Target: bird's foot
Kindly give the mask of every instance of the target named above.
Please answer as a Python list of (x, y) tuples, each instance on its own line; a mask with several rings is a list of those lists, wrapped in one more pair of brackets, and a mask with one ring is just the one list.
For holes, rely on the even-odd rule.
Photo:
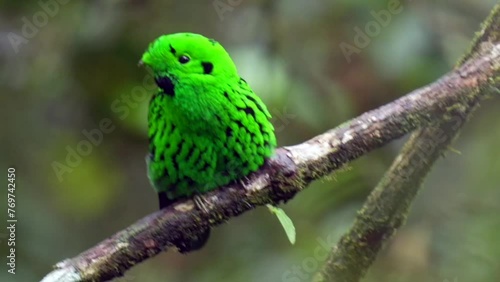
[(246, 189), (247, 191), (248, 187), (247, 184), (244, 182), (249, 182), (249, 178), (245, 176), (244, 177), (238, 180), (238, 181), (242, 187)]

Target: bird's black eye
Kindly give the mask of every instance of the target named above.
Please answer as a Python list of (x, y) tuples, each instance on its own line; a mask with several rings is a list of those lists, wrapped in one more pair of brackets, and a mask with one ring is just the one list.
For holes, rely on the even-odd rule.
[(190, 58), (188, 56), (184, 55), (183, 54), (180, 58), (179, 56), (179, 62), (182, 64), (184, 64), (190, 61)]

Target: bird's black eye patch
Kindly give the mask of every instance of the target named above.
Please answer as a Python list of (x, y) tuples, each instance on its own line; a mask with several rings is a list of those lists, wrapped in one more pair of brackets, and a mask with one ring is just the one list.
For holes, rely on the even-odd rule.
[(175, 95), (174, 86), (172, 79), (167, 76), (163, 76), (161, 77), (155, 77), (155, 81), (159, 88), (160, 87), (163, 91), (164, 93), (170, 96), (174, 96)]
[(211, 74), (211, 73), (213, 69), (213, 64), (209, 62), (202, 62), (202, 65), (204, 70), (204, 74)]
[(170, 51), (174, 56), (176, 54), (176, 50), (174, 49), (172, 45), (169, 45), (170, 49)]
[(179, 62), (183, 64), (184, 64), (190, 61), (190, 58), (188, 56), (184, 55), (183, 54), (180, 58), (179, 56)]

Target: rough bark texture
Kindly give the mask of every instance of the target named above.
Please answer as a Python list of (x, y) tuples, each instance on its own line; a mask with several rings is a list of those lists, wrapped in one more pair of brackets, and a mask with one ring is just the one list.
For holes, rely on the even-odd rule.
[[(489, 91), (494, 86), (498, 87), (500, 59), (500, 46), (497, 41), (483, 34), (489, 30), (498, 38), (499, 25), (498, 19), (490, 16), (469, 55), (463, 58), (461, 66), (435, 82), (375, 110), (366, 113), (304, 143), (295, 146), (279, 148), (274, 156), (262, 169), (250, 176), (244, 185), (236, 183), (206, 194), (210, 215), (204, 214), (195, 209), (192, 200), (181, 201), (166, 209), (153, 213), (75, 257), (58, 263), (53, 271), (44, 278), (42, 282), (61, 281), (105, 281), (121, 276), (134, 265), (161, 252), (173, 249), (177, 243), (199, 235), (200, 227), (216, 226), (257, 206), (285, 202), (292, 198), (312, 181), (331, 173), (345, 164), (418, 128), (430, 127), (413, 136), (406, 147), (403, 151), (404, 158), (398, 159), (361, 211), (351, 233), (345, 236), (334, 251), (347, 254), (346, 259), (339, 262), (341, 268), (352, 267), (352, 271), (360, 271), (364, 273), (371, 262), (357, 259), (366, 254), (375, 256), (381, 245), (404, 221), (405, 214), (387, 217), (387, 214), (396, 214), (408, 208), (411, 199), (399, 206), (379, 205), (378, 198), (382, 198), (389, 203), (395, 200), (397, 195), (404, 194), (401, 188), (408, 189), (400, 174), (390, 174), (397, 168), (407, 171), (410, 178), (414, 174), (420, 180), (410, 184), (418, 188), (426, 172), (420, 169), (425, 163), (413, 163), (412, 146), (421, 147), (419, 134), (436, 134), (431, 130), (441, 130), (437, 121), (453, 121), (453, 116), (466, 116)], [(357, 281), (332, 278), (332, 270), (338, 262), (330, 259), (324, 270), (316, 277), (321, 281)], [(443, 132), (447, 142), (453, 135), (444, 128)], [(441, 151), (437, 151), (431, 158), (437, 158)], [(394, 180), (401, 186), (390, 185)], [(375, 248), (365, 248), (373, 243)]]

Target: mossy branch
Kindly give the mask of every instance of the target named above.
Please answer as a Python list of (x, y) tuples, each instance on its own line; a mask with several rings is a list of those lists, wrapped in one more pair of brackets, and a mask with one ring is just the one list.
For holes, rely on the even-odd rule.
[[(492, 92), (498, 91), (498, 76), (499, 62), (497, 58), (491, 62), (495, 74), (490, 80), (492, 83), (489, 88), (478, 85), (473, 91), (464, 94), (474, 98), (472, 103), (462, 105), (461, 110), (451, 115), (445, 115), (439, 124), (433, 125), (413, 133), (384, 176), (370, 195), (358, 214), (352, 227), (333, 248), (321, 270), (316, 275), (312, 281), (319, 282), (327, 281), (344, 282), (355, 282), (360, 280), (374, 261), (379, 251), (383, 246), (405, 222), (412, 202), (420, 189), (425, 178), (438, 158), (445, 153), (464, 125), (477, 107), (480, 100), (488, 96)], [(480, 58), (487, 54), (492, 54), (500, 52), (500, 5), (497, 5), (483, 25), (482, 29), (475, 38), (469, 51), (459, 63), (457, 69), (465, 77), (470, 75), (470, 70), (460, 70), (469, 64), (471, 60)]]
[(65, 281), (105, 281), (121, 276), (133, 266), (164, 251), (174, 250), (176, 245), (197, 236), (207, 227), (213, 227), (256, 207), (267, 204), (277, 204), (290, 200), (312, 181), (331, 173), (345, 164), (410, 132), (423, 127), (435, 125), (436, 121), (463, 114), (476, 105), (478, 100), (484, 97), (486, 93), (477, 90), (492, 87), (492, 81), (498, 81), (500, 58), (500, 46), (495, 43), (479, 55), (468, 59), (462, 66), (447, 74), (435, 82), (377, 109), (368, 112), (306, 142), (295, 146), (279, 148), (274, 156), (257, 172), (251, 175), (244, 185), (237, 183), (226, 186), (205, 195), (211, 213), (205, 214), (198, 211), (191, 200), (180, 201), (170, 207), (149, 215), (77, 256), (56, 264), (55, 269), (44, 278), (42, 282)]

